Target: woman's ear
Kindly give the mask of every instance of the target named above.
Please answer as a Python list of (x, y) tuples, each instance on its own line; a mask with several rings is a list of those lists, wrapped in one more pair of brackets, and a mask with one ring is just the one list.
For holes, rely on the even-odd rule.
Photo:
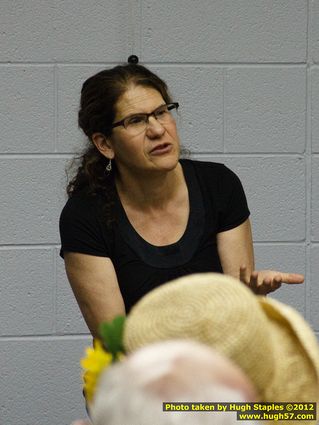
[(114, 153), (110, 139), (109, 139), (102, 133), (94, 133), (92, 136), (92, 140), (94, 144), (99, 151), (102, 155), (109, 159), (113, 159), (114, 157)]

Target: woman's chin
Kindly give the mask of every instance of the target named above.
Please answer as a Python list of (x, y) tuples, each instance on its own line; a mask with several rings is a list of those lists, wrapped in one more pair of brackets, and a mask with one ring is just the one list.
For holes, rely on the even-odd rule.
[(177, 155), (168, 155), (166, 156), (156, 157), (156, 159), (151, 161), (152, 162), (156, 169), (164, 171), (171, 171), (175, 169), (178, 164), (179, 160), (179, 156)]

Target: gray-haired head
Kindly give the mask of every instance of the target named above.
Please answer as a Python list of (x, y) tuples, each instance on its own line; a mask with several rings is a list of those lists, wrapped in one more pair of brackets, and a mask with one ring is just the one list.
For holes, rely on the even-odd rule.
[[(178, 340), (180, 341), (169, 341), (153, 344), (138, 350), (124, 361), (107, 370), (102, 377), (90, 412), (94, 425), (148, 425), (152, 422), (156, 425), (215, 425), (229, 425), (238, 423), (235, 412), (228, 412), (163, 411), (163, 402), (211, 402), (236, 402), (255, 401), (257, 396), (253, 386), (250, 381), (236, 365), (210, 348), (195, 342)], [(253, 421), (249, 421), (249, 425), (253, 425)]]

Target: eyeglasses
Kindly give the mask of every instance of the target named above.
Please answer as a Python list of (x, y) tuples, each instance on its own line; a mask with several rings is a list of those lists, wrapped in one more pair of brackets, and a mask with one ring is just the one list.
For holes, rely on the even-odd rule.
[(112, 124), (111, 128), (122, 126), (127, 130), (130, 135), (134, 136), (139, 134), (143, 132), (147, 127), (149, 123), (149, 117), (152, 116), (161, 124), (168, 124), (174, 121), (176, 117), (176, 113), (180, 103), (168, 103), (160, 106), (150, 113), (141, 113), (132, 115), (127, 117), (122, 120)]

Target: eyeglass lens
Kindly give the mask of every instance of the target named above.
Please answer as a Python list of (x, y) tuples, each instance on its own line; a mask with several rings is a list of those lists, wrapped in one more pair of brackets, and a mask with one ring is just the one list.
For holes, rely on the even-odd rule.
[[(132, 134), (137, 134), (144, 131), (148, 125), (150, 114), (137, 114), (127, 118), (124, 122), (124, 127)], [(155, 117), (157, 121), (164, 124), (173, 121), (175, 118), (176, 109), (176, 105), (172, 104), (167, 104), (169, 105), (164, 105), (158, 108), (151, 114)]]

